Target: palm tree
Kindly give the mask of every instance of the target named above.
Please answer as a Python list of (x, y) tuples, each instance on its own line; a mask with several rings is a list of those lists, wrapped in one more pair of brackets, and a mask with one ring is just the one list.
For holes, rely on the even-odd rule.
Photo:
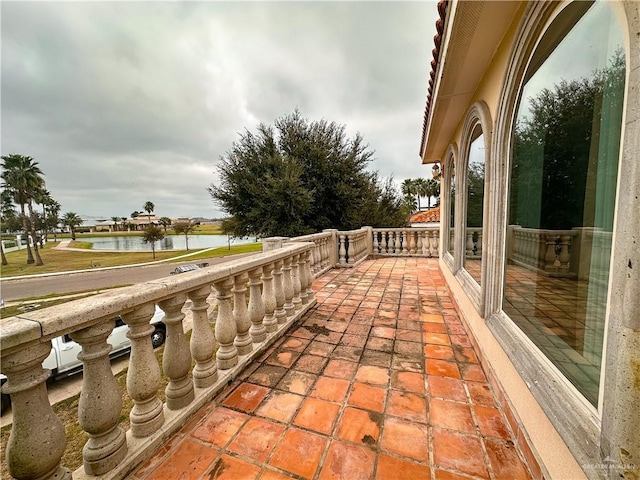
[[(417, 191), (415, 180), (411, 179), (405, 179), (401, 186), (401, 190), (405, 198), (406, 199), (411, 198), (412, 201), (407, 200), (405, 202), (406, 205), (413, 205), (415, 202), (414, 196), (415, 198)], [(415, 210), (415, 207), (412, 208)]]
[(54, 241), (57, 241), (57, 233), (58, 225), (60, 222), (59, 215), (61, 208), (61, 204), (52, 198), (49, 198), (46, 205), (47, 209), (47, 224), (49, 228), (53, 229), (54, 237)]
[(144, 211), (146, 211), (148, 215), (149, 225), (151, 224), (151, 220), (150, 219), (151, 213), (153, 213), (155, 206), (151, 201), (147, 201), (144, 205)]
[(74, 212), (67, 212), (63, 217), (63, 223), (70, 228), (71, 233), (72, 237), (72, 240), (76, 240), (75, 228), (83, 223), (83, 220)]
[(431, 197), (439, 197), (440, 193), (440, 182), (434, 179), (430, 179), (426, 181), (428, 187), (427, 188), (427, 193), (429, 205), (429, 208), (431, 208)]
[(164, 227), (164, 231), (166, 235), (166, 233), (167, 227), (171, 225), (172, 223), (171, 219), (168, 217), (161, 217), (158, 223)]
[[(27, 264), (31, 264), (37, 261), (36, 265), (43, 265), (42, 261), (37, 250), (37, 245), (33, 246), (36, 252), (36, 261), (34, 258), (29, 242), (29, 236), (32, 236), (34, 244), (37, 243), (35, 239), (35, 234), (32, 235), (32, 223), (30, 220), (33, 216), (32, 201), (34, 196), (38, 189), (43, 187), (44, 183), (43, 177), (43, 173), (32, 157), (15, 154), (6, 155), (1, 157), (3, 161), (2, 166), (3, 170), (2, 175), (3, 183), (3, 187), (11, 191), (15, 202), (20, 206), (23, 230), (27, 238)], [(29, 207), (30, 217), (28, 220), (25, 210), (25, 206)]]
[(419, 178), (414, 181), (415, 182), (416, 192), (418, 203), (418, 210), (421, 210), (420, 201), (420, 197), (427, 197), (429, 204), (430, 208), (429, 191), (429, 186), (428, 181), (423, 178)]
[(118, 222), (120, 221), (120, 217), (116, 216), (112, 216), (111, 219), (114, 223), (114, 231), (118, 231), (119, 227), (118, 226)]
[(44, 242), (47, 241), (47, 237), (49, 228), (49, 221), (47, 211), (47, 205), (53, 200), (51, 194), (48, 190), (47, 191), (43, 183), (42, 188), (41, 188), (35, 193), (34, 198), (35, 203), (41, 205), (42, 209), (41, 227), (40, 244), (41, 248), (45, 247), (44, 246)]

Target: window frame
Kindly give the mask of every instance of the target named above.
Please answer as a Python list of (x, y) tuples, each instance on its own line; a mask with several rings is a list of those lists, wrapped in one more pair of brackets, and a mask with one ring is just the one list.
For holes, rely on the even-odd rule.
[(455, 273), (455, 261), (454, 257), (449, 250), (450, 244), (450, 229), (456, 227), (450, 223), (452, 207), (455, 214), (455, 206), (451, 206), (451, 192), (452, 170), (457, 172), (457, 167), (456, 162), (459, 157), (457, 146), (453, 143), (447, 147), (447, 151), (443, 165), (443, 172), (441, 182), (440, 194), (441, 198), (441, 215), (440, 215), (442, 230), (442, 237), (440, 243), (442, 246), (442, 256), (443, 260), (450, 270)]
[[(488, 229), (486, 220), (489, 214), (489, 201), (491, 193), (489, 187), (489, 175), (491, 168), (493, 123), (488, 105), (482, 100), (473, 104), (468, 110), (463, 124), (459, 164), (460, 168), (456, 170), (457, 183), (456, 208), (454, 221), (455, 225), (455, 254), (454, 262), (456, 278), (467, 293), (475, 308), (481, 316), (485, 318), (485, 299), (487, 292), (486, 264), (488, 243), (487, 235)], [(483, 136), (485, 153), (484, 157), (485, 165), (483, 206), (482, 246), (481, 263), (481, 280), (479, 284), (464, 267), (467, 222), (468, 170), (470, 149), (474, 132), (479, 125)]]

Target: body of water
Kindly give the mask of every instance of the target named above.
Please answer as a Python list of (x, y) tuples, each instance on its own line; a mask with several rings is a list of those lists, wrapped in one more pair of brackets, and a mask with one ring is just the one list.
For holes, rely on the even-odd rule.
[[(142, 242), (142, 237), (136, 236), (111, 236), (109, 237), (78, 237), (79, 241), (92, 243), (94, 250), (148, 251), (151, 251), (151, 244)], [(188, 235), (188, 245), (190, 250), (223, 246), (228, 245), (228, 237), (225, 235)], [(156, 251), (165, 250), (186, 250), (185, 235), (166, 235), (164, 239), (155, 243), (155, 247)], [(254, 242), (256, 238), (248, 238), (244, 239), (231, 239), (231, 245), (235, 245)]]

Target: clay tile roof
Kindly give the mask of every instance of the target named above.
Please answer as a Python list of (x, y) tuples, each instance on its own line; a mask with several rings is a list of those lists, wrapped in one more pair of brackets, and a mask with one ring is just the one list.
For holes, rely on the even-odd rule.
[(444, 28), (444, 24), (446, 16), (446, 12), (448, 4), (448, 0), (440, 0), (437, 5), (438, 11), (440, 17), (436, 22), (436, 34), (434, 37), (434, 44), (435, 48), (432, 51), (432, 55), (430, 77), (428, 84), (426, 104), (423, 120), (423, 126), (421, 143), (419, 153), (420, 156), (424, 150), (426, 139), (426, 131), (428, 118), (431, 105), (433, 89), (433, 85), (435, 81), (437, 67)]
[(434, 223), (440, 221), (440, 207), (436, 207), (429, 210), (416, 213), (410, 219), (410, 223)]

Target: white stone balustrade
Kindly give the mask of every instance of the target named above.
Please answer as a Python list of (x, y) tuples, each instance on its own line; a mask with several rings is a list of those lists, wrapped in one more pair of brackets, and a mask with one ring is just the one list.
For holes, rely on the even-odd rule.
[(291, 242), (313, 242), (315, 246), (311, 252), (310, 257), (310, 263), (309, 267), (313, 279), (324, 273), (335, 266), (330, 259), (330, 250), (338, 251), (334, 236), (331, 232), (318, 233), (291, 238), (286, 241)]
[(382, 229), (376, 228), (372, 229), (372, 253), (375, 255), (388, 256), (418, 256), (437, 257), (439, 254), (439, 229), (434, 227), (408, 227), (406, 228), (398, 228)]
[[(572, 261), (572, 250), (579, 250), (579, 245), (574, 249), (574, 244), (580, 233), (578, 230), (553, 230), (526, 228), (510, 225), (507, 232), (507, 260), (511, 263), (552, 276), (576, 277), (578, 270), (578, 253), (574, 254), (574, 261)], [(591, 255), (589, 251), (589, 259)]]
[[(6, 455), (9, 472), (16, 479), (71, 480), (72, 474), (60, 462), (66, 446), (64, 428), (49, 404), (45, 383), (51, 372), (41, 367), (51, 349), (50, 338), (70, 334), (82, 347), (80, 358), (84, 363), (83, 384), (79, 408), (79, 424), (90, 437), (83, 451), (84, 466), (73, 472), (74, 479), (122, 479), (151, 456), (160, 442), (179, 431), (183, 424), (274, 342), (316, 302), (311, 287), (312, 277), (311, 266), (328, 257), (321, 248), (328, 236), (322, 236), (319, 243), (290, 243), (282, 248), (199, 270), (183, 276), (172, 276), (5, 319), (0, 334), (1, 366), (8, 379), (2, 391), (11, 394), (13, 406), (13, 430), (9, 440)], [(130, 429), (126, 434), (118, 424), (122, 406), (122, 395), (111, 372), (108, 355), (111, 348), (106, 341), (119, 314), (128, 326), (131, 351), (126, 388), (134, 403), (130, 416)], [(161, 370), (150, 340), (154, 328), (150, 323), (157, 303), (164, 311), (167, 336), (161, 363), (168, 380), (165, 404), (157, 396), (161, 385)], [(183, 307), (188, 297), (192, 301), (193, 328), (190, 344), (183, 333)], [(213, 286), (217, 295), (218, 311), (214, 333), (207, 314), (209, 297)], [(245, 301), (247, 276), (249, 280), (248, 309)], [(192, 358), (196, 364), (191, 371)]]

